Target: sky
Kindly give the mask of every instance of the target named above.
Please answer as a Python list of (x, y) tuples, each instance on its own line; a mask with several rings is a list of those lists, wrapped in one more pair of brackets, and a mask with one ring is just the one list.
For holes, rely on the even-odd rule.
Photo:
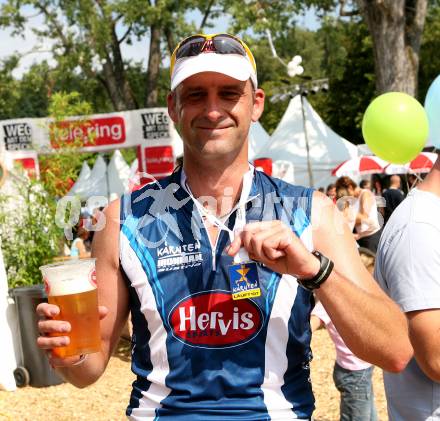
[[(14, 72), (14, 76), (18, 78), (34, 63), (46, 60), (51, 61), (51, 44), (49, 40), (42, 44), (37, 39), (34, 33), (32, 32), (31, 27), (37, 27), (42, 25), (42, 19), (38, 17), (31, 18), (31, 25), (29, 25), (21, 36), (12, 36), (11, 31), (6, 29), (0, 29), (0, 61), (17, 52), (24, 54), (20, 61), (19, 67)], [(148, 47), (148, 37), (146, 36), (130, 45), (124, 43), (122, 47), (122, 54), (125, 59), (131, 59), (138, 61), (146, 62)], [(310, 10), (306, 15), (298, 18), (298, 24), (309, 29), (314, 30), (319, 27), (319, 22), (313, 10)], [(226, 31), (228, 24), (227, 20), (223, 18), (216, 21), (212, 32), (222, 32)], [(200, 22), (201, 18), (200, 14), (192, 13), (188, 15), (188, 19), (196, 22)], [(0, 0), (0, 6), (6, 1)], [(28, 14), (32, 14), (31, 9)]]

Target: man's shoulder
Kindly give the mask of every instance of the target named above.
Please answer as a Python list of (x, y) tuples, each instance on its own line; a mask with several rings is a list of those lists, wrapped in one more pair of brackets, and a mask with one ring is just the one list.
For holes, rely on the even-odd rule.
[(155, 211), (164, 211), (170, 208), (179, 209), (187, 200), (187, 194), (180, 184), (180, 173), (175, 172), (169, 176), (165, 177), (160, 180), (154, 180), (142, 186), (136, 190), (126, 194), (121, 197), (121, 211), (125, 214), (129, 213), (143, 215), (146, 210), (154, 206)]

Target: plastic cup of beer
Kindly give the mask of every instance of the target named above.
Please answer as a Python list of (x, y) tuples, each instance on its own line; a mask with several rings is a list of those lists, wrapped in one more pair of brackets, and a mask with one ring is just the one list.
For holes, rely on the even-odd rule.
[[(40, 267), (42, 274), (49, 303), (57, 305), (60, 309), (59, 314), (53, 318), (57, 320), (68, 321), (71, 325), (71, 331), (67, 334), (70, 338), (70, 345), (54, 348), (52, 352), (54, 356), (62, 358), (71, 356), (98, 352), (101, 348), (100, 325), (99, 319), (95, 263), (95, 258), (66, 261), (47, 265)], [(67, 336), (62, 333), (57, 333), (52, 336)]]

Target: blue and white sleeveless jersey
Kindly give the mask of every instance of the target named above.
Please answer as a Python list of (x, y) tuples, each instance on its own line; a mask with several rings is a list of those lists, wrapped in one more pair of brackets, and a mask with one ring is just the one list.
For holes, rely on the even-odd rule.
[[(133, 327), (132, 348), (132, 370), (136, 375), (127, 414), (130, 420), (217, 420), (240, 421), (310, 419), (314, 408), (314, 400), (310, 383), (311, 337), (309, 318), (313, 303), (312, 294), (298, 285), (294, 277), (276, 273), (261, 264), (257, 264), (261, 297), (232, 300), (228, 269), (234, 260), (224, 252), (229, 242), (228, 233), (220, 230), (216, 245), (212, 247), (201, 216), (188, 193), (181, 185), (181, 170), (168, 177), (122, 198), (121, 206), (120, 257), (122, 271), (128, 286)], [(310, 217), (313, 190), (288, 184), (256, 170), (248, 193), (245, 208), (246, 222), (279, 219), (287, 223), (311, 251), (312, 245)], [(234, 210), (225, 223), (232, 230), (236, 222), (238, 210)]]

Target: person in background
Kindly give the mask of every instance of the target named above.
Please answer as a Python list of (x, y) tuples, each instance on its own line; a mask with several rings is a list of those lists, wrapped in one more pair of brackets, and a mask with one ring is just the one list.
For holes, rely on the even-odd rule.
[(320, 193), (324, 193), (325, 190), (324, 187), (319, 187), (318, 190)]
[(414, 174), (407, 174), (407, 181), (408, 191), (410, 191), (414, 188), (418, 186), (417, 185), (419, 182), (419, 178)]
[(373, 176), (373, 185), (374, 187), (370, 190), (377, 196), (382, 196), (383, 190), (383, 186), (382, 179), (377, 176)]
[(371, 181), (372, 180), (366, 179), (360, 181), (359, 186), (362, 189), (366, 189), (371, 191), (372, 190)]
[(77, 236), (73, 241), (70, 248), (70, 258), (85, 258), (90, 257), (91, 254), (89, 249), (86, 247), (86, 243), (90, 236), (90, 232), (84, 228), (80, 221), (80, 223), (77, 229)]
[(336, 183), (337, 190), (344, 188), (346, 189), (349, 195), (356, 199), (352, 205), (356, 212), (355, 229), (355, 237), (360, 247), (364, 247), (374, 252), (376, 252), (380, 237), (381, 231), (381, 227), (379, 221), (376, 199), (373, 193), (367, 189), (362, 189), (350, 178), (345, 176), (339, 178)]
[(345, 220), (348, 225), (350, 232), (353, 232), (356, 223), (357, 209), (356, 203), (357, 199), (350, 195), (348, 191), (345, 187), (339, 187), (336, 191), (336, 205), (339, 210), (343, 215)]
[(372, 377), (374, 366), (356, 357), (347, 346), (339, 334), (327, 313), (321, 303), (318, 302), (312, 311), (310, 323), (313, 332), (321, 328), (326, 328), (331, 339), (334, 344), (336, 353), (336, 359), (333, 371), (333, 379), (335, 386), (340, 393), (340, 421), (377, 421), (377, 412), (375, 404)]
[(440, 421), (440, 233), (440, 156), (423, 182), (410, 192), (404, 201), (394, 210), (383, 231), (376, 258), (375, 277), (381, 287), (400, 307), (406, 315), (409, 327), (409, 335), (414, 351), (414, 357), (403, 372), (397, 374), (383, 373), (389, 420), (394, 421)]
[(382, 195), (385, 200), (384, 219), (385, 225), (393, 212), (397, 207), (404, 199), (404, 195), (401, 189), (401, 178), (397, 175), (391, 175), (389, 188), (384, 191)]
[(326, 193), (327, 197), (329, 197), (335, 204), (336, 202), (336, 185), (332, 183), (327, 186)]

